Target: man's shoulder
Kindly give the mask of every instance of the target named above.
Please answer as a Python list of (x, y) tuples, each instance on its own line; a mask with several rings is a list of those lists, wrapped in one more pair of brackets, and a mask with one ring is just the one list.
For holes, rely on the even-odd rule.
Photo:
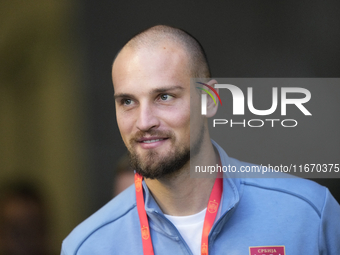
[(328, 196), (331, 196), (327, 188), (313, 181), (296, 177), (286, 174), (279, 174), (279, 178), (248, 178), (241, 181), (242, 184), (253, 191), (257, 189), (264, 191), (269, 195), (263, 199), (270, 200), (274, 198), (280, 198), (282, 203), (294, 200), (298, 202), (298, 204), (308, 204), (312, 210), (314, 210), (321, 218), (322, 211)]
[[(228, 172), (227, 176), (234, 178), (240, 181), (235, 181), (235, 184), (241, 184), (243, 192), (249, 191), (255, 193), (261, 194), (261, 200), (270, 203), (277, 198), (282, 203), (286, 203), (288, 207), (292, 201), (296, 202), (296, 205), (309, 205), (309, 208), (317, 213), (320, 218), (326, 202), (332, 201), (331, 204), (337, 207), (339, 207), (327, 188), (313, 181), (296, 177), (285, 173), (268, 171), (268, 167), (265, 169), (264, 166), (241, 161), (234, 158), (229, 157), (221, 147), (216, 142), (212, 141), (215, 146), (218, 150), (220, 154), (222, 165), (235, 167), (234, 172)], [(263, 175), (264, 169), (267, 170)]]
[(128, 214), (132, 210), (136, 207), (135, 193), (134, 184), (113, 199), (92, 215), (80, 224), (67, 236), (63, 242), (63, 249), (67, 249), (67, 251), (72, 251), (71, 255), (72, 254), (76, 254), (77, 249), (92, 235), (97, 232), (101, 229), (105, 227), (118, 221), (124, 220), (124, 216)]

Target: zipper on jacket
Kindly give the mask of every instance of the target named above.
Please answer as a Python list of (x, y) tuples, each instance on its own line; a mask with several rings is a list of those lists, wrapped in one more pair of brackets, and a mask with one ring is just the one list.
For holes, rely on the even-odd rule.
[(193, 255), (193, 254), (187, 243), (186, 243), (184, 239), (181, 235), (178, 230), (173, 223), (162, 214), (161, 214), (156, 211), (154, 211), (155, 213), (164, 219), (169, 223), (170, 223), (170, 225), (174, 227), (175, 231), (177, 232), (177, 236), (178, 236), (180, 240), (178, 241), (182, 241), (182, 242), (186, 248), (187, 251), (189, 255)]

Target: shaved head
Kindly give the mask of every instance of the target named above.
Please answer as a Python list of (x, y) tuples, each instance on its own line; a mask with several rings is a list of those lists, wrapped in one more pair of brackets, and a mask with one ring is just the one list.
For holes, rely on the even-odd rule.
[(122, 48), (129, 48), (133, 50), (143, 49), (147, 48), (151, 49), (155, 47), (159, 46), (164, 43), (171, 43), (177, 47), (182, 47), (185, 52), (186, 52), (189, 62), (190, 73), (193, 78), (210, 78), (210, 72), (206, 56), (204, 51), (198, 40), (188, 33), (180, 29), (168, 26), (162, 25), (157, 25), (146, 30), (138, 34), (128, 41), (128, 43)]

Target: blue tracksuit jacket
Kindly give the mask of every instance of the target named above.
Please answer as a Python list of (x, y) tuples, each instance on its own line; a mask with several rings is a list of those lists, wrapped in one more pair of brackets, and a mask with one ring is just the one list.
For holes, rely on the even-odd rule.
[[(270, 254), (279, 255), (283, 248), (286, 255), (340, 255), (340, 206), (326, 188), (308, 180), (297, 178), (250, 178), (246, 179), (238, 178), (223, 178), (223, 199), (221, 216), (215, 223), (209, 235), (209, 255), (255, 255)], [(71, 233), (63, 242), (61, 255), (143, 255), (140, 225), (137, 211), (134, 186), (131, 186), (78, 226)], [(155, 255), (187, 255), (192, 254), (189, 248), (174, 225), (165, 217), (150, 193), (145, 183), (143, 183), (145, 195), (145, 207), (149, 220), (150, 229)], [(214, 143), (220, 154), (222, 165), (234, 165), (238, 167), (250, 164), (228, 157), (221, 147)]]

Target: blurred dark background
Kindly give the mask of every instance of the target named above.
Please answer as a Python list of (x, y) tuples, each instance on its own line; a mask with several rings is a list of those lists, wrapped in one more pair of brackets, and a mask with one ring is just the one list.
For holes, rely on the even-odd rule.
[[(112, 195), (116, 163), (126, 152), (116, 124), (111, 75), (111, 66), (115, 54), (131, 36), (153, 25), (166, 24), (185, 29), (197, 38), (205, 48), (214, 77), (339, 77), (340, 71), (340, 1), (289, 2), (265, 1), (242, 2), (238, 1), (125, 1), (115, 0), (53, 1), (37, 0), (21, 1), (1, 0), (0, 6), (0, 183), (5, 183), (19, 178), (31, 180), (38, 184), (47, 198), (50, 213), (52, 252), (58, 253), (62, 239), (79, 223), (111, 199)], [(233, 151), (233, 143), (226, 149), (231, 156), (244, 155), (242, 159), (252, 158), (251, 151), (257, 149), (256, 144), (248, 143), (249, 151)], [(340, 198), (337, 178), (317, 180), (330, 188), (335, 197)], [(328, 150), (327, 146), (315, 146), (315, 150)], [(237, 142), (243, 142), (241, 136)]]

